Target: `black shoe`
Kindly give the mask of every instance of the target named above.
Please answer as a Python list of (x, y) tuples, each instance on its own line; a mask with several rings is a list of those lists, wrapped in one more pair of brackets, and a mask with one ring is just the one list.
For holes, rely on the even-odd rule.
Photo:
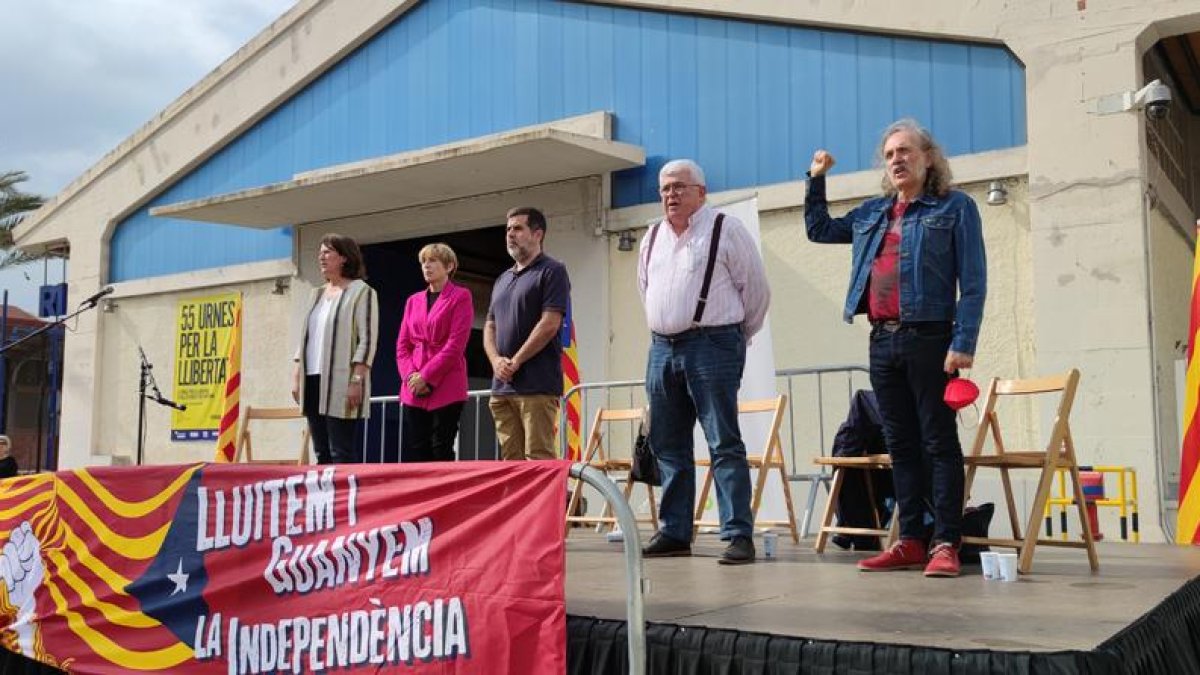
[(657, 532), (651, 539), (647, 546), (642, 548), (643, 558), (670, 557), (682, 557), (691, 555), (691, 549), (690, 542), (680, 541)]
[(838, 548), (844, 551), (850, 551), (854, 543), (854, 539), (847, 535), (842, 535), (835, 535), (830, 538), (830, 542)]
[(879, 538), (870, 536), (853, 537), (853, 551), (878, 552), (882, 550)]
[(731, 565), (740, 565), (753, 563), (755, 559), (755, 550), (753, 542), (750, 537), (742, 536), (735, 536), (727, 547), (722, 553), (718, 561), (719, 564)]

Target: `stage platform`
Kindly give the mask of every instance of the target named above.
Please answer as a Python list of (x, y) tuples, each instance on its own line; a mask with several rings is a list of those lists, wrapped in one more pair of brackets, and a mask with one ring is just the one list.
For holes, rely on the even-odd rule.
[[(1091, 574), (1083, 551), (1044, 548), (1037, 552), (1032, 573), (1013, 583), (982, 580), (978, 566), (967, 566), (957, 579), (926, 579), (917, 571), (865, 574), (854, 563), (866, 554), (833, 550), (817, 556), (809, 540), (796, 545), (781, 540), (777, 557), (746, 566), (721, 566), (715, 561), (723, 545), (712, 536), (701, 536), (692, 557), (643, 561), (651, 592), (644, 598), (647, 627), (647, 673), (736, 675), (892, 673), (914, 675), (1082, 673), (1166, 675), (1200, 673), (1200, 549), (1158, 544), (1100, 543), (1101, 571)], [(628, 672), (625, 615), (626, 580), (622, 547), (589, 530), (573, 529), (567, 541), (568, 673), (622, 675)], [(0, 649), (0, 673), (58, 673)]]
[[(982, 672), (1041, 672), (1022, 668), (1011, 670), (1004, 663), (1055, 663), (1054, 672), (1196, 672), (1200, 670), (1126, 670), (1120, 662), (1141, 659), (1136, 652), (1161, 648), (1168, 631), (1153, 624), (1160, 619), (1168, 623), (1190, 620), (1181, 628), (1200, 644), (1200, 586), (1188, 586), (1200, 573), (1200, 550), (1161, 544), (1099, 543), (1100, 572), (1091, 574), (1084, 551), (1039, 547), (1032, 572), (1014, 583), (983, 580), (978, 565), (964, 567), (964, 575), (954, 579), (925, 579), (919, 571), (864, 574), (854, 564), (867, 554), (832, 550), (816, 555), (809, 539), (795, 546), (781, 536), (776, 559), (759, 558), (757, 564), (739, 567), (718, 565), (715, 559), (724, 545), (713, 536), (700, 536), (692, 557), (645, 560), (644, 575), (651, 582), (644, 609), (647, 622), (659, 625), (658, 636), (650, 635), (651, 653), (665, 631), (675, 641), (681, 626), (700, 627), (728, 644), (714, 648), (738, 654), (737, 642), (793, 643), (789, 650), (814, 651), (826, 665), (812, 672), (890, 672), (872, 665), (883, 651), (902, 661), (945, 657), (953, 672), (975, 672), (966, 665), (971, 659), (989, 665)], [(590, 530), (574, 529), (567, 540), (567, 603), (576, 650), (584, 647), (577, 633), (586, 628), (582, 616), (624, 624), (625, 580), (621, 543), (610, 543)], [(835, 664), (838, 650), (859, 665)], [(900, 657), (895, 649), (875, 650), (874, 645), (904, 646)], [(1062, 663), (1080, 663), (1086, 667), (1058, 670)], [(1108, 669), (1114, 653), (1121, 669)], [(803, 668), (761, 672), (811, 672)], [(876, 653), (875, 660), (861, 661), (868, 652)], [(923, 672), (912, 667), (899, 672)]]

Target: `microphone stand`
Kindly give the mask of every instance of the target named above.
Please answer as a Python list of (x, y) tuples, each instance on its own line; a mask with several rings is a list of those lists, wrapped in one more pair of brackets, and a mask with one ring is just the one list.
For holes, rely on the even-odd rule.
[(88, 300), (83, 303), (73, 312), (48, 323), (12, 342), (0, 346), (0, 355), (15, 347), (28, 341), (48, 331), (57, 326), (63, 325), (69, 320), (84, 312), (95, 308), (99, 304), (99, 299)]
[(175, 402), (163, 396), (157, 384), (152, 371), (153, 367), (150, 363), (141, 346), (138, 349), (140, 360), (138, 425), (137, 423), (138, 435), (136, 462), (138, 466), (143, 465), (145, 437), (145, 418), (146, 400), (151, 400), (158, 404), (181, 411), (186, 410), (186, 406)]

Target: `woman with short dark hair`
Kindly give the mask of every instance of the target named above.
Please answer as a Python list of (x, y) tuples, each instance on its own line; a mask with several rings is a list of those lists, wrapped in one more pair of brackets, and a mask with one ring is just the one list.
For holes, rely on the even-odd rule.
[(364, 282), (366, 272), (360, 248), (352, 238), (328, 233), (321, 240), (317, 262), (326, 283), (312, 291), (302, 329), (300, 345), (294, 357), (296, 363), (292, 394), (307, 419), (318, 464), (355, 462), (361, 457), (355, 442), (358, 422), (369, 415), (370, 372), (377, 345), (378, 327), (378, 305), (375, 291)]

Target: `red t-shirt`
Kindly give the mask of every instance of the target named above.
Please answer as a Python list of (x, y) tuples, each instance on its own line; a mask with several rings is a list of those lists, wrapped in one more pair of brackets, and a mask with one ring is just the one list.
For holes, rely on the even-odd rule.
[(890, 224), (879, 252), (872, 264), (868, 289), (868, 316), (871, 321), (898, 320), (900, 316), (900, 282), (899, 267), (901, 240), (901, 222), (909, 203), (896, 199), (890, 214)]

